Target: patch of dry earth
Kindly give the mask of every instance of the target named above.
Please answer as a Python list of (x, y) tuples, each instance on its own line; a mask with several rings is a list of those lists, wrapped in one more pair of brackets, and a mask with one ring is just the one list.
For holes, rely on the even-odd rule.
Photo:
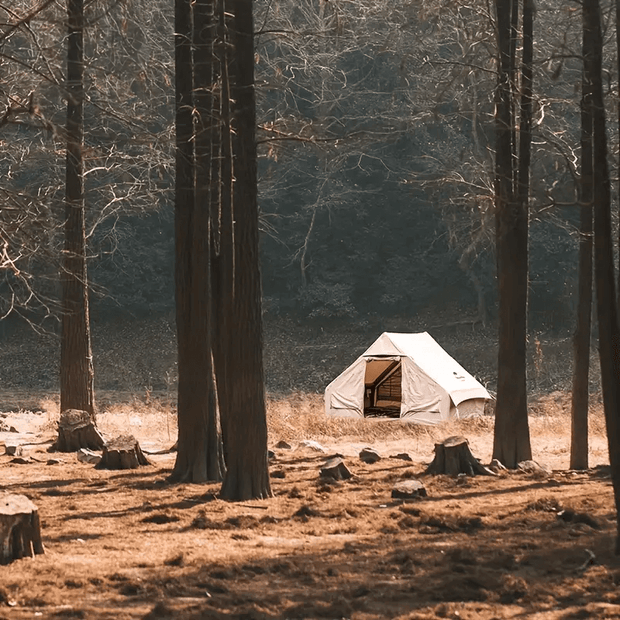
[[(218, 499), (218, 485), (169, 485), (166, 480), (175, 455), (151, 455), (152, 466), (125, 472), (102, 471), (78, 461), (74, 454), (50, 455), (45, 450), (54, 436), (54, 410), (38, 414), (21, 411), (7, 415), (21, 433), (0, 435), (0, 443), (11, 435), (29, 443), (24, 449), (34, 460), (29, 464), (14, 464), (9, 456), (0, 456), (0, 482), (3, 490), (27, 495), (39, 506), (46, 554), (0, 567), (0, 618), (207, 619), (349, 618), (359, 620), (390, 618), (535, 619), (620, 618), (620, 563), (612, 553), (615, 526), (611, 486), (604, 467), (604, 437), (597, 431), (592, 437), (592, 469), (585, 473), (567, 472), (568, 427), (565, 417), (533, 417), (531, 426), (535, 457), (555, 470), (548, 478), (516, 473), (498, 477), (422, 477), (436, 440), (457, 432), (470, 438), (473, 453), (488, 462), (492, 435), (488, 421), (462, 422), (437, 428), (385, 432), (389, 439), (380, 440), (382, 426), (361, 429), (358, 436), (313, 435), (327, 450), (323, 454), (303, 447), (289, 437), (288, 426), (271, 422), (271, 445), (287, 438), (293, 449), (276, 449), (272, 467), (273, 500), (232, 503)], [(106, 436), (130, 431), (151, 448), (169, 447), (174, 431), (170, 411), (128, 403), (100, 416), (99, 423)], [(341, 453), (355, 476), (346, 482), (329, 483), (319, 477), (320, 466), (329, 454)], [(429, 497), (413, 502), (393, 501), (390, 492), (396, 481), (419, 477), (427, 487)], [(384, 456), (372, 466), (359, 461), (358, 451), (370, 444)], [(309, 421), (300, 418), (303, 435), (311, 435)], [(408, 451), (412, 462), (388, 457)], [(51, 455), (62, 462), (46, 464)]]

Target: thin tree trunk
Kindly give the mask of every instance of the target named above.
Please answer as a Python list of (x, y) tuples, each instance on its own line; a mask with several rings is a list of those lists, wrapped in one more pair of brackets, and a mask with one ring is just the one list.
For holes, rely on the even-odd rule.
[(603, 398), (608, 439), (609, 455), (617, 518), (616, 554), (620, 553), (620, 330), (618, 319), (612, 235), (610, 183), (607, 160), (607, 143), (602, 78), (602, 39), (600, 6), (598, 0), (592, 0), (583, 4), (584, 36), (592, 39), (592, 53), (585, 58), (586, 79), (590, 79), (592, 86), (593, 149), (593, 188), (596, 292), (599, 333), (599, 349)]
[[(193, 20), (189, 0), (176, 0), (175, 9), (176, 123), (177, 131), (177, 173), (175, 203), (176, 253), (176, 292), (179, 382), (178, 387), (178, 409), (179, 431), (177, 459), (171, 476), (171, 480), (192, 482), (221, 481), (223, 473), (221, 439), (218, 428), (217, 405), (212, 360), (209, 222), (210, 191), (208, 173), (211, 160), (209, 132), (211, 108), (210, 102), (212, 42), (210, 24), (213, 17), (211, 2), (195, 2)], [(192, 58), (192, 35), (198, 33), (196, 44), (196, 63)], [(198, 132), (194, 131), (193, 118), (194, 108), (199, 118)]]
[[(528, 218), (526, 206), (514, 191), (515, 183), (513, 173), (513, 147), (512, 128), (515, 122), (512, 115), (513, 103), (511, 77), (514, 72), (511, 50), (513, 30), (511, 26), (512, 6), (510, 0), (496, 0), (499, 58), (499, 75), (496, 96), (496, 158), (495, 171), (497, 271), (499, 303), (498, 383), (494, 438), (493, 457), (509, 468), (515, 468), (520, 461), (532, 459), (527, 412), (526, 351), (527, 277), (528, 271), (527, 250)], [(523, 181), (526, 176), (517, 176)]]
[(593, 243), (592, 228), (593, 224), (592, 201), (593, 190), (592, 181), (592, 83), (585, 70), (585, 59), (591, 56), (591, 37), (587, 36), (584, 28), (583, 45), (584, 68), (582, 82), (581, 121), (581, 176), (579, 189), (580, 193), (580, 225), (577, 321), (573, 344), (574, 350), (574, 364), (571, 409), (571, 442), (570, 469), (588, 469), (588, 430), (589, 370), (593, 273)]
[(221, 492), (222, 498), (239, 500), (272, 496), (269, 479), (267, 446), (267, 431), (264, 386), (260, 269), (259, 262), (258, 208), (257, 189), (253, 24), (253, 0), (236, 0), (232, 2), (235, 28), (235, 65), (232, 95), (235, 127), (234, 148), (235, 155), (234, 232), (233, 332), (229, 354), (234, 375), (229, 377), (232, 382), (230, 406), (226, 413), (226, 460), (227, 470)]
[(85, 214), (83, 172), (83, 148), (84, 96), (83, 77), (84, 73), (83, 52), (84, 11), (83, 0), (68, 0), (67, 73), (67, 148), (66, 165), (65, 240), (61, 278), (62, 298), (62, 319), (60, 375), (61, 410), (74, 409), (86, 411), (95, 417), (94, 372), (91, 348), (86, 251)]

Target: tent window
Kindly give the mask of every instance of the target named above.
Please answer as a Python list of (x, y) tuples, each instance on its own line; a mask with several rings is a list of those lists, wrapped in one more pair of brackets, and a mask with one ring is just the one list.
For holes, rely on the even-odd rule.
[(365, 384), (364, 413), (365, 417), (381, 417), (400, 418), (402, 395), (402, 369), (400, 360), (384, 359), (377, 359), (369, 360), (366, 365)]

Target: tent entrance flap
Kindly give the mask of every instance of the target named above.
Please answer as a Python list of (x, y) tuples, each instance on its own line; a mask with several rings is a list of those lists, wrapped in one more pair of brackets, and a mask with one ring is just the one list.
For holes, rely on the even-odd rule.
[(364, 417), (380, 417), (399, 418), (401, 413), (402, 391), (402, 374), (401, 359), (397, 357), (368, 357), (366, 361), (366, 365), (364, 381)]

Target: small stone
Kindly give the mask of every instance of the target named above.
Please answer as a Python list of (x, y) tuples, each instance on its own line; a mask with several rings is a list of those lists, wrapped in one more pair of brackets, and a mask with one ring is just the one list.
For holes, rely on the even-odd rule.
[(542, 478), (550, 476), (552, 472), (545, 466), (540, 464), (535, 461), (531, 460), (527, 460), (518, 463), (517, 466), (518, 470), (524, 473), (530, 474)]
[(409, 454), (407, 453), (399, 453), (397, 454), (390, 457), (390, 458), (403, 460), (406, 461), (411, 461), (413, 460)]
[(270, 476), (273, 478), (282, 479), (284, 479), (286, 475), (284, 470), (279, 469), (281, 470), (275, 470), (270, 472)]
[(9, 462), (16, 464), (31, 464), (33, 461), (31, 457), (29, 456), (23, 457), (19, 456), (14, 458)]
[(359, 458), (365, 463), (369, 464), (373, 464), (381, 459), (381, 457), (377, 451), (372, 448), (364, 448), (359, 454)]
[(290, 444), (283, 440), (281, 440), (274, 446), (279, 449), (284, 449), (288, 450), (292, 449), (292, 446)]
[(427, 492), (423, 484), (417, 480), (408, 480), (397, 483), (394, 487), (391, 494), (391, 497), (397, 499), (416, 499), (427, 496)]
[(3, 421), (0, 420), (0, 432), (5, 432), (18, 433), (17, 429), (13, 426), (8, 425), (8, 424)]

